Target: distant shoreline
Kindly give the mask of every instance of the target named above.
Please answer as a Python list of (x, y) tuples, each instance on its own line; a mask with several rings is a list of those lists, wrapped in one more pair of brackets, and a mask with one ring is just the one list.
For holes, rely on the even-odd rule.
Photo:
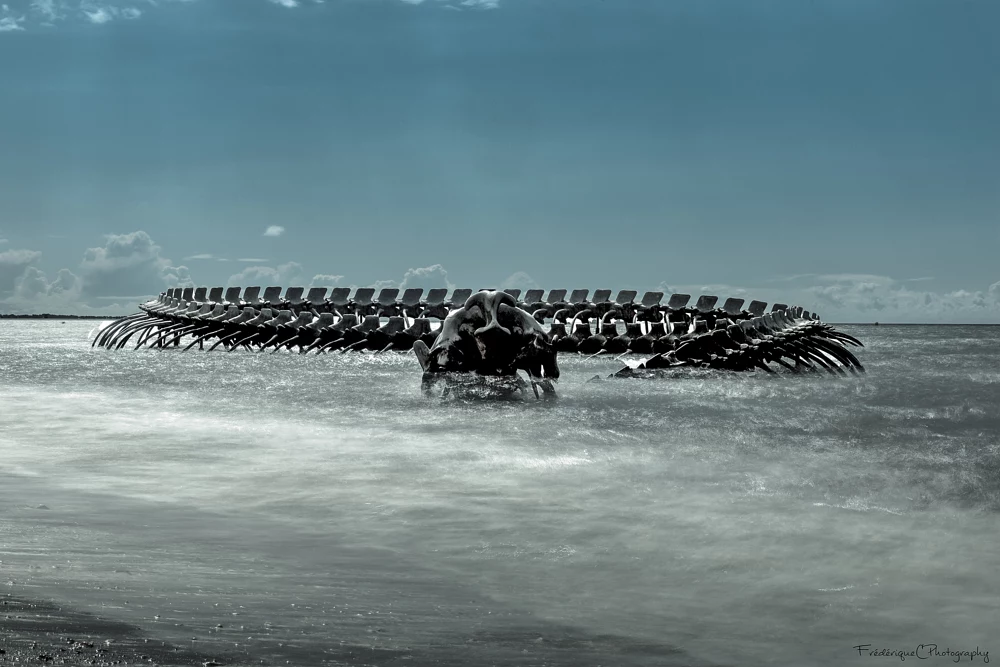
[(0, 314), (0, 319), (40, 319), (79, 320), (109, 320), (120, 319), (124, 315), (68, 315), (46, 314)]
[[(126, 315), (71, 315), (45, 314), (0, 314), (0, 319), (28, 319), (73, 320), (114, 320), (126, 317)], [(828, 325), (839, 326), (847, 325), (852, 326), (1000, 326), (1000, 323), (904, 323), (882, 322), (827, 322)]]

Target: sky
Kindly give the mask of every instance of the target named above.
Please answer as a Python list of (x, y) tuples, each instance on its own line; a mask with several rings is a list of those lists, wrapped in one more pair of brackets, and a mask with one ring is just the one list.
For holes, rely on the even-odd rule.
[(990, 0), (177, 0), (6, 0), (0, 17), (0, 312), (128, 314), (143, 297), (176, 285), (279, 285), (655, 289), (799, 304), (833, 322), (1000, 322), (1000, 39), (1000, 3)]

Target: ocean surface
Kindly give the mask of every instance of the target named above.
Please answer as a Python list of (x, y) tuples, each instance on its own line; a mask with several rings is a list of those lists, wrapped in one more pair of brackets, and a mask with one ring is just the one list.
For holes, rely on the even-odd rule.
[[(905, 651), (930, 642), (953, 651), (980, 649), (1000, 658), (1000, 333), (1000, 326), (843, 326), (867, 345), (857, 353), (869, 372), (862, 377), (695, 373), (660, 380), (586, 380), (619, 369), (615, 360), (562, 357), (558, 401), (430, 400), (419, 393), (419, 369), (413, 355), (311, 355), (90, 349), (97, 321), (0, 321), (0, 593), (50, 601), (140, 627), (149, 637), (225, 657), (224, 664), (521, 665), (812, 665), (893, 664), (901, 659), (859, 655), (855, 645)], [(936, 655), (921, 665), (952, 664), (956, 658)]]

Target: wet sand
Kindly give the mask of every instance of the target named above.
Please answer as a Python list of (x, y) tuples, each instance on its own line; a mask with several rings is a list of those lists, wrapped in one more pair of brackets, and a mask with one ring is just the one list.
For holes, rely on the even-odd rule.
[(27, 600), (7, 595), (0, 598), (0, 665), (27, 664), (74, 665), (200, 665), (204, 667), (239, 664), (239, 659), (234, 656), (204, 655), (147, 637), (136, 627), (123, 623), (102, 619), (93, 615), (64, 608), (48, 602)]
[[(664, 638), (653, 641), (539, 617), (523, 609), (518, 595), (506, 602), (480, 597), (479, 591), (421, 571), (392, 551), (317, 541), (316, 536), (286, 531), (266, 520), (135, 499), (126, 502), (105, 493), (82, 493), (53, 486), (47, 476), (8, 475), (0, 489), (0, 570), (8, 587), (0, 599), (0, 665), (273, 665), (301, 667), (316, 665), (399, 667), (467, 667), (471, 665), (577, 667), (706, 667), (714, 663), (696, 658)], [(274, 573), (295, 542), (300, 565), (308, 565), (307, 553), (320, 560), (309, 570)], [(255, 560), (203, 561), (200, 554), (241, 554)], [(240, 625), (227, 621), (239, 609)], [(314, 589), (311, 599), (303, 595), (304, 585)], [(290, 610), (302, 614), (289, 623)]]
[[(394, 667), (433, 665), (439, 667), (460, 667), (482, 664), (540, 667), (547, 665), (572, 665), (580, 667), (606, 667), (610, 665), (660, 665), (705, 667), (707, 663), (687, 656), (683, 651), (657, 643), (645, 643), (610, 635), (581, 635), (568, 630), (545, 639), (536, 631), (528, 628), (497, 633), (479, 632), (462, 644), (428, 647), (422, 651), (394, 650), (349, 644), (319, 655), (307, 649), (298, 651), (293, 660), (277, 662), (261, 655), (202, 653), (151, 638), (135, 626), (64, 608), (50, 602), (38, 601), (7, 595), (0, 598), (0, 667), (7, 665), (83, 665), (101, 667), (136, 665), (212, 667), (286, 664), (301, 665), (340, 665), (354, 667)], [(530, 654), (524, 646), (532, 646)]]

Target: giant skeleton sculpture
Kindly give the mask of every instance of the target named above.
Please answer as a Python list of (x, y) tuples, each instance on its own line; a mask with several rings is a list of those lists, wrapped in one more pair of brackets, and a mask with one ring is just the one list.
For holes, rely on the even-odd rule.
[[(505, 291), (458, 289), (430, 289), (425, 297), (422, 289), (382, 289), (376, 298), (374, 288), (339, 289), (288, 287), (283, 296), (281, 287), (215, 288), (172, 288), (140, 306), (140, 313), (114, 321), (99, 332), (92, 345), (119, 350), (131, 342), (135, 348), (190, 348), (237, 350), (296, 350), (300, 353), (342, 351), (414, 351), (423, 371), (423, 387), (429, 392), (439, 379), (475, 376), (550, 395), (559, 374), (557, 354), (643, 354), (643, 360), (626, 364), (614, 377), (652, 377), (680, 367), (774, 373), (777, 367), (794, 372), (823, 371), (837, 376), (865, 372), (849, 345), (862, 346), (856, 338), (837, 330), (802, 308), (775, 304), (768, 313), (764, 302), (753, 301), (743, 310), (744, 299), (727, 299), (720, 308), (716, 296), (702, 296), (690, 307), (690, 294), (673, 294), (664, 306), (662, 292), (647, 292), (637, 303), (635, 291), (621, 291), (613, 300), (611, 290), (597, 290), (590, 299), (588, 290), (551, 290), (543, 301), (543, 290)], [(529, 386), (517, 372), (527, 373)]]

